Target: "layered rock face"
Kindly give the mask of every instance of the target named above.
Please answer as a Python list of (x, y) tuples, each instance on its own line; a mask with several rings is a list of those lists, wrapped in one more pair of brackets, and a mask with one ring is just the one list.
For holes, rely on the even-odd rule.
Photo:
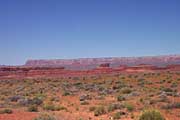
[(173, 64), (180, 64), (180, 55), (172, 55), (170, 56), (159, 56), (141, 57), (120, 57), (102, 58), (89, 58), (71, 59), (65, 59), (47, 60), (28, 60), (25, 65), (25, 66), (29, 66), (52, 67), (63, 66), (69, 69), (91, 69), (95, 68), (99, 65), (102, 64), (109, 63), (111, 67), (116, 67), (120, 65), (125, 65), (132, 66), (142, 64), (149, 64), (157, 66), (163, 66)]
[(57, 60), (31, 60), (27, 61), (25, 65), (21, 66), (1, 66), (0, 69), (0, 79), (7, 79), (5, 78), (15, 79), (31, 77), (31, 78), (42, 77), (56, 77), (77, 76), (83, 76), (101, 74), (107, 74), (125, 72), (152, 72), (160, 70), (180, 71), (180, 56), (176, 55), (172, 55), (174, 56), (166, 56), (144, 57), (137, 57), (115, 58), (89, 58), (79, 59), (61, 60), (63, 59)]

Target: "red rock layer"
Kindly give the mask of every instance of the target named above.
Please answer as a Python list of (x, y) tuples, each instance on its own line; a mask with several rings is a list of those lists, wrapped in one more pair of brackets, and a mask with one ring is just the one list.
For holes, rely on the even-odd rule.
[(144, 65), (146, 64), (135, 66), (129, 66), (131, 67), (125, 66), (120, 66), (116, 68), (110, 68), (108, 64), (103, 64), (99, 69), (99, 67), (95, 69), (89, 70), (68, 70), (63, 68), (65, 67), (59, 67), (55, 68), (49, 67), (1, 67), (0, 70), (0, 79), (14, 79), (25, 78), (32, 77), (30, 78), (43, 77), (59, 77), (78, 76), (86, 76), (90, 75), (107, 74), (115, 73), (128, 72), (151, 72), (161, 70), (175, 70), (180, 71), (180, 65), (170, 65), (166, 67), (159, 67), (151, 65)]

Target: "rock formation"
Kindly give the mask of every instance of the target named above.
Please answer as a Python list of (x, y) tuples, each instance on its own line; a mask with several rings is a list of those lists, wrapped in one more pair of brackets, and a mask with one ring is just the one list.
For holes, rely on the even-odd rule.
[(25, 65), (25, 66), (29, 66), (50, 67), (54, 67), (63, 66), (69, 69), (80, 69), (78, 70), (85, 69), (91, 69), (95, 68), (99, 65), (102, 64), (109, 63), (111, 67), (116, 67), (121, 65), (125, 65), (132, 66), (142, 64), (149, 64), (157, 66), (163, 66), (171, 64), (180, 64), (180, 55), (170, 55), (168, 56), (158, 56), (140, 57), (119, 57), (101, 58), (89, 58), (71, 59), (65, 59), (47, 60), (28, 60)]

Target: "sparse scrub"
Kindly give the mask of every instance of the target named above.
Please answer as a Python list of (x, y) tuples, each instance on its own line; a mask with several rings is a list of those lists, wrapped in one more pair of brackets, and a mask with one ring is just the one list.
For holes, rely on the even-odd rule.
[(65, 107), (59, 105), (55, 105), (52, 103), (47, 103), (43, 105), (43, 109), (45, 110), (54, 111), (67, 110)]
[(172, 88), (176, 88), (178, 85), (178, 83), (177, 82), (173, 82), (171, 85)]
[(112, 103), (114, 104), (109, 104), (107, 108), (107, 111), (110, 112), (114, 111), (115, 110), (124, 108), (124, 105), (117, 103)]
[(117, 109), (116, 106), (117, 105), (112, 104), (108, 105), (108, 109), (107, 107), (108, 112), (111, 112)]
[(79, 104), (84, 105), (88, 105), (90, 103), (86, 101), (81, 101), (81, 103)]
[(102, 106), (100, 106), (96, 108), (94, 112), (95, 117), (96, 116), (99, 116), (105, 114), (106, 112), (105, 108)]
[(0, 114), (12, 114), (14, 112), (10, 109), (6, 109), (8, 108), (1, 110), (0, 109)]
[(172, 92), (174, 91), (170, 88), (163, 88), (162, 90), (165, 92)]
[(29, 106), (27, 110), (30, 112), (38, 112), (38, 107), (36, 105), (32, 105), (30, 106)]
[(67, 96), (72, 94), (71, 93), (67, 91), (64, 91), (63, 94), (63, 96)]
[(122, 101), (126, 100), (125, 97), (121, 96), (123, 95), (118, 95), (117, 97), (117, 101)]
[(174, 103), (168, 104), (164, 106), (161, 107), (164, 109), (174, 109), (175, 108), (180, 109), (180, 102), (176, 102), (178, 103)]
[(121, 90), (122, 94), (128, 94), (132, 92), (132, 90), (128, 88), (125, 88)]
[(42, 114), (37, 117), (32, 120), (57, 120), (54, 116), (47, 114)]
[(93, 106), (89, 108), (89, 110), (90, 112), (95, 110), (97, 108)]
[(128, 111), (132, 112), (134, 110), (134, 106), (133, 105), (129, 103), (125, 103), (124, 105), (126, 109), (127, 108)]
[(121, 112), (117, 112), (113, 114), (113, 119), (116, 120), (121, 118)]
[(165, 119), (158, 110), (145, 110), (147, 111), (143, 111), (139, 118), (139, 120), (165, 120)]

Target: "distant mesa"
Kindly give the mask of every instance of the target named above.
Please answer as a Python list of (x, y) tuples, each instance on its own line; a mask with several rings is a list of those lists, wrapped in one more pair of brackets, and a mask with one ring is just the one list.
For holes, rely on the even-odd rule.
[[(123, 67), (128, 66), (145, 65), (164, 66), (172, 64), (180, 64), (180, 55), (166, 55), (162, 56), (155, 56), (137, 57), (117, 57), (99, 58), (88, 58), (70, 59), (63, 59), (45, 60), (28, 60), (25, 64), (24, 66), (43, 67), (62, 67), (62, 66), (68, 69), (77, 70), (93, 69), (98, 67), (96, 66), (103, 67), (107, 67), (107, 63), (113, 68), (118, 67), (121, 65), (126, 65)], [(120, 66), (122, 67), (124, 66)]]
[(110, 67), (110, 63), (103, 63), (105, 64), (101, 64), (97, 67), (100, 68), (109, 68)]
[(156, 57), (151, 57), (129, 58), (88, 58), (82, 59), (60, 60), (34, 60), (28, 61), (25, 65), (19, 66), (4, 66), (0, 67), (0, 79), (21, 79), (28, 78), (51, 77), (55, 78), (62, 77), (68, 77), (87, 76), (105, 74), (118, 74), (122, 72), (132, 72), (130, 73), (139, 72), (145, 72), (166, 71), (179, 71), (180, 69), (180, 56), (158, 56)]

